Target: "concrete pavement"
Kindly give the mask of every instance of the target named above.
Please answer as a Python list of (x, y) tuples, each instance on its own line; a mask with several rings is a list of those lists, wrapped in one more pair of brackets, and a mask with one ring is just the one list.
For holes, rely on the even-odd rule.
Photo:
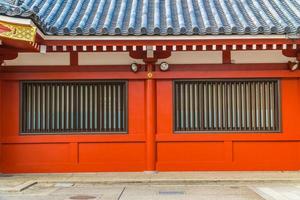
[(52, 182), (68, 182), (79, 183), (83, 182), (90, 183), (111, 183), (109, 184), (118, 183), (177, 183), (175, 182), (184, 183), (193, 183), (226, 181), (230, 182), (231, 181), (300, 181), (300, 171), (283, 171), (285, 172), (278, 171), (272, 172), (268, 171), (256, 172), (236, 172), (231, 172), (162, 172), (150, 174), (141, 172), (123, 172), (101, 173), (72, 173), (50, 174), (30, 174), (0, 175), (0, 187), (4, 185), (17, 185), (24, 182), (28, 181), (45, 182), (51, 183)]
[(93, 173), (71, 174), (21, 174), (9, 176), (5, 175), (0, 176), (0, 200), (64, 200), (79, 199), (118, 200), (194, 200), (290, 200), (300, 200), (300, 172), (168, 172), (166, 173), (149, 174), (141, 173)]

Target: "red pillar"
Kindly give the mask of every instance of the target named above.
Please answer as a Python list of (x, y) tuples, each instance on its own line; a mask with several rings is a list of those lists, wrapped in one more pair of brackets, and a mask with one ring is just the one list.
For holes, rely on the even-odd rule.
[(156, 80), (152, 79), (153, 74), (154, 64), (152, 63), (147, 63), (148, 78), (146, 81), (146, 171), (155, 171), (156, 169)]

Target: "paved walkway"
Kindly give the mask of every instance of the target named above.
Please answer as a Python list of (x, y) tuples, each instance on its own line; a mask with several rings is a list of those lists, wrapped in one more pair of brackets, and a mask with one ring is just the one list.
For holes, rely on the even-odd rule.
[(72, 174), (34, 174), (0, 175), (0, 200), (66, 200), (77, 199), (114, 200), (197, 200), (281, 200), (300, 200), (300, 172), (170, 172), (166, 173), (149, 174), (141, 173), (94, 173)]
[(173, 172), (145, 173), (141, 172), (125, 173), (72, 173), (50, 174), (18, 174), (12, 175), (0, 174), (0, 186), (4, 184), (19, 184), (26, 181), (49, 182), (71, 182), (76, 183), (80, 182), (93, 183), (93, 182), (100, 183), (154, 183), (169, 182), (167, 183), (181, 182), (192, 183), (218, 181), (300, 181), (300, 171), (282, 172), (277, 171), (275, 172), (271, 172), (266, 172)]

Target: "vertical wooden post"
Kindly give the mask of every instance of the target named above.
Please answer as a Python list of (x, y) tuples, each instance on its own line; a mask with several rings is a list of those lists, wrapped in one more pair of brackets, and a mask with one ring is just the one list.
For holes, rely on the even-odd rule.
[(79, 65), (79, 60), (78, 62), (79, 57), (78, 56), (78, 52), (70, 52), (70, 66), (75, 66), (75, 67)]
[(147, 63), (148, 78), (146, 81), (146, 171), (150, 172), (156, 170), (156, 117), (156, 82), (152, 77), (153, 75), (154, 63)]
[(230, 50), (226, 50), (222, 52), (223, 62), (223, 64), (231, 64), (231, 51)]

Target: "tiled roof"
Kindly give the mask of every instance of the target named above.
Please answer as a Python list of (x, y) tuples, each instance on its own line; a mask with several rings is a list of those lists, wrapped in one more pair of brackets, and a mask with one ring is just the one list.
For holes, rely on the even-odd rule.
[(217, 34), (221, 35), (228, 34), (273, 34), (300, 33), (300, 0), (0, 0), (0, 14), (5, 15), (19, 17), (32, 18), (45, 34), (53, 35), (202, 35)]

